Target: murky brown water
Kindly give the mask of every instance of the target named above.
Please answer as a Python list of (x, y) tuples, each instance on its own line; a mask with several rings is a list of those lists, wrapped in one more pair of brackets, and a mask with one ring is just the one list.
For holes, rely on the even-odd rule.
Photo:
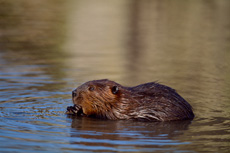
[[(120, 0), (112, 1), (100, 0), (96, 1), (82, 0), (48, 0), (32, 1), (28, 0), (12, 1), (1, 0), (0, 6), (0, 152), (74, 152), (78, 151), (89, 152), (229, 152), (230, 144), (230, 38), (230, 1), (226, 0), (190, 0), (186, 1), (182, 0), (167, 1), (155, 0)], [(107, 78), (118, 82), (124, 85), (131, 86), (150, 81), (158, 81), (174, 88), (193, 106), (196, 117), (193, 121), (170, 122), (160, 123), (125, 121), (109, 121), (86, 118), (69, 118), (64, 113), (67, 106), (71, 105), (71, 90), (86, 81)]]

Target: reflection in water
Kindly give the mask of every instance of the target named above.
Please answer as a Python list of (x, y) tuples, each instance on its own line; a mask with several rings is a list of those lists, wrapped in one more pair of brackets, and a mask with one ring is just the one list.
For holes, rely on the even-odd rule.
[[(170, 82), (171, 79), (177, 82), (184, 78), (190, 80), (191, 78), (195, 79), (194, 82), (198, 82), (202, 84), (207, 81), (203, 80), (202, 81), (200, 76), (219, 73), (221, 67), (226, 67), (229, 62), (226, 57), (226, 52), (229, 48), (228, 39), (223, 35), (224, 29), (229, 30), (224, 27), (229, 27), (229, 20), (227, 20), (229, 12), (229, 8), (221, 9), (221, 5), (225, 5), (222, 1), (215, 5), (213, 5), (214, 1), (207, 3), (207, 1), (197, 2), (185, 2), (179, 1), (172, 3), (166, 3), (159, 1), (136, 1), (134, 4), (131, 23), (132, 27), (130, 42), (129, 46), (130, 50), (128, 54), (133, 61), (128, 62), (129, 66), (127, 69), (128, 73), (127, 77), (133, 79), (132, 81), (143, 81), (153, 79), (160, 79), (164, 81)], [(197, 73), (194, 73), (194, 69), (198, 67), (200, 68)], [(225, 18), (224, 20), (220, 20), (220, 18)]]
[[(60, 55), (64, 56), (60, 49), (62, 43), (64, 39), (64, 31), (65, 27), (63, 23), (64, 20), (63, 15), (63, 11), (65, 11), (65, 5), (62, 1), (48, 1), (43, 0), (39, 1), (34, 1), (22, 0), (20, 1), (1, 1), (0, 8), (1, 17), (0, 20), (1, 25), (0, 32), (1, 36), (0, 43), (1, 44), (0, 48), (1, 52), (7, 52), (7, 56), (3, 58), (7, 58), (14, 62), (20, 62), (30, 64), (45, 64), (52, 63), (54, 59), (58, 58)], [(62, 4), (62, 8), (58, 7)]]
[[(177, 0), (173, 1), (149, 0), (144, 1), (132, 0), (125, 1), (121, 0), (111, 1), (99, 0), (95, 2), (87, 0), (71, 0), (67, 1), (57, 0), (46, 0), (32, 1), (28, 0), (12, 1), (0, 1), (0, 130), (0, 138), (4, 143), (0, 144), (1, 152), (30, 152), (34, 150), (52, 152), (75, 152), (81, 150), (103, 151), (163, 152), (168, 151), (201, 152), (229, 152), (230, 132), (229, 133), (230, 108), (230, 71), (229, 67), (230, 47), (229, 39), (230, 35), (230, 0), (189, 1)], [(83, 118), (67, 118), (64, 114), (66, 108), (71, 102), (71, 90), (84, 81), (107, 78), (129, 86), (156, 80), (177, 89), (180, 94), (192, 104), (196, 118), (191, 122), (154, 123), (122, 121), (105, 121)]]
[(89, 80), (96, 79), (100, 79), (106, 77), (118, 79), (123, 75), (125, 75), (124, 64), (126, 62), (124, 58), (124, 54), (126, 51), (125, 45), (127, 36), (127, 31), (129, 30), (128, 23), (128, 11), (129, 1), (105, 1), (103, 0), (97, 1), (96, 7), (92, 1), (78, 0), (80, 1), (72, 1), (72, 6), (75, 7), (71, 9), (71, 12), (68, 18), (67, 33), (67, 38), (65, 46), (67, 52), (68, 52), (75, 57), (66, 61), (69, 66), (79, 70), (70, 74), (76, 76), (77, 81), (83, 82)]
[[(31, 80), (35, 81), (37, 75), (38, 77), (36, 88), (40, 88), (42, 90), (57, 89), (58, 85), (62, 84), (60, 82), (55, 84), (55, 87), (52, 87), (52, 84), (55, 79), (65, 79), (65, 75), (62, 71), (63, 65), (63, 61), (67, 55), (61, 49), (65, 36), (64, 32), (65, 28), (65, 24), (63, 22), (65, 21), (64, 14), (63, 14), (66, 10), (66, 4), (62, 1), (45, 1), (47, 0), (35, 1), (22, 0), (20, 1), (0, 1), (0, 15), (1, 13), (0, 22), (0, 53), (2, 58), (8, 61), (8, 63), (1, 66), (6, 66), (8, 67), (3, 67), (2, 71), (5, 78), (8, 77), (10, 83), (11, 80), (9, 76), (12, 75), (16, 75), (22, 77), (22, 79), (16, 80), (20, 82), (18, 83), (28, 82)], [(43, 83), (43, 78), (50, 81), (49, 85), (44, 84), (42, 85), (38, 85), (39, 83)], [(52, 74), (52, 78), (48, 76)], [(30, 84), (30, 88), (34, 87)]]
[[(101, 120), (89, 118), (72, 118), (72, 123), (71, 127), (73, 128), (71, 132), (71, 137), (77, 137), (75, 138), (81, 137), (81, 139), (74, 139), (73, 144), (94, 147), (99, 149), (97, 150), (109, 151), (113, 148), (120, 148), (117, 150), (124, 151), (138, 151), (141, 147), (145, 151), (164, 151), (176, 145), (182, 145), (189, 144), (189, 142), (180, 142), (175, 138), (184, 134), (184, 131), (188, 130), (188, 126), (192, 121), (166, 122), (144, 122), (122, 121), (115, 121)], [(95, 140), (97, 141), (90, 141)], [(167, 148), (164, 147), (167, 146)]]

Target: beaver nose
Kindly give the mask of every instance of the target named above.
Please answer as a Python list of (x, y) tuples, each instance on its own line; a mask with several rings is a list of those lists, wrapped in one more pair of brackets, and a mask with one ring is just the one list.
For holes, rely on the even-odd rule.
[(77, 92), (76, 89), (72, 91), (72, 98), (76, 97), (77, 96)]

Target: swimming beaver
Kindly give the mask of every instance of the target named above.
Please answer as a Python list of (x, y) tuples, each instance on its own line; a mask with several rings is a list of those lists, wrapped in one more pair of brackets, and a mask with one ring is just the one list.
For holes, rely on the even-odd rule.
[(193, 119), (194, 116), (191, 105), (184, 99), (173, 89), (164, 85), (154, 82), (147, 83), (132, 87), (125, 87), (113, 81), (104, 79), (102, 80), (96, 80), (87, 82), (83, 84), (76, 89), (72, 91), (72, 98), (74, 105), (67, 108), (66, 114), (81, 115), (99, 118), (104, 119), (119, 120), (117, 119), (125, 120), (132, 119), (154, 121), (165, 121), (178, 120)]

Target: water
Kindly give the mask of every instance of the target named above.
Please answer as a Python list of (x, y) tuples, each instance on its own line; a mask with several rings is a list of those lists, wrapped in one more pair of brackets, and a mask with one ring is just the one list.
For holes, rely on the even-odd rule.
[[(95, 1), (81, 0), (55, 1), (49, 0), (31, 1), (27, 0), (15, 1), (0, 1), (0, 148), (1, 152), (110, 152), (229, 152), (230, 144), (230, 29), (229, 15), (230, 11), (230, 4), (229, 0), (191, 1), (178, 0), (174, 1), (125, 1), (121, 0), (115, 1)], [(87, 118), (71, 118), (64, 114), (67, 106), (72, 105), (71, 98), (71, 91), (82, 83), (90, 80), (107, 78), (128, 86), (133, 86), (145, 82), (158, 81), (174, 88), (193, 106), (196, 117), (193, 121), (162, 122), (158, 123), (129, 121), (112, 121)]]

